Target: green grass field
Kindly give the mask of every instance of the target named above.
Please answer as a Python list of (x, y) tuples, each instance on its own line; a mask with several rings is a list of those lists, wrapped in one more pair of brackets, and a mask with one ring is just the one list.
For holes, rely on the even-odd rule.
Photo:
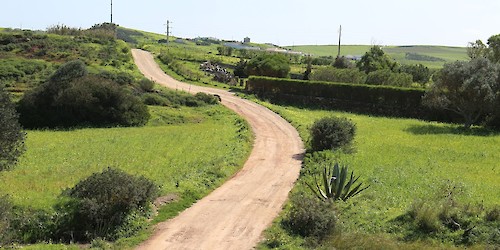
[[(397, 61), (403, 64), (422, 64), (430, 68), (440, 68), (447, 62), (451, 62), (459, 60), (467, 60), (466, 47), (425, 46), (383, 46), (383, 50), (390, 56)], [(336, 57), (338, 53), (338, 45), (304, 45), (302, 46), (292, 46), (286, 47), (295, 51), (299, 51), (312, 54), (315, 56), (329, 56)], [(341, 45), (341, 55), (345, 56), (349, 55), (356, 56), (362, 56), (373, 46), (367, 45)], [(407, 53), (417, 54), (418, 55), (431, 57), (438, 61), (422, 60), (413, 60), (405, 58)]]
[(65, 131), (27, 131), (26, 150), (19, 163), (12, 171), (0, 172), (0, 192), (11, 196), (15, 204), (37, 208), (50, 209), (56, 202), (62, 190), (73, 186), (79, 181), (95, 172), (99, 172), (110, 166), (119, 168), (135, 175), (143, 175), (161, 185), (162, 194), (174, 193), (181, 196), (186, 192), (191, 192), (200, 197), (220, 184), (242, 166), (251, 148), (249, 129), (238, 130), (242, 127), (246, 128), (246, 123), (236, 115), (221, 106), (200, 108), (182, 108), (178, 109), (151, 107), (152, 119), (147, 127), (124, 128), (80, 129)]
[[(350, 118), (357, 126), (357, 132), (354, 143), (356, 150), (353, 154), (336, 153), (336, 159), (342, 164), (347, 164), (364, 183), (372, 186), (368, 189), (342, 206), (342, 227), (347, 236), (355, 231), (367, 235), (388, 234), (396, 238), (404, 237), (402, 232), (391, 232), (394, 220), (406, 212), (411, 203), (417, 199), (435, 199), (451, 188), (457, 193), (453, 194), (459, 203), (477, 205), (488, 209), (500, 204), (500, 197), (497, 192), (500, 188), (500, 155), (497, 150), (500, 143), (500, 133), (488, 131), (481, 128), (474, 128), (470, 131), (464, 131), (460, 125), (443, 124), (416, 120), (376, 117), (331, 111), (311, 110), (265, 104), (288, 120), (298, 129), (301, 136), (306, 142), (310, 139), (308, 129), (315, 120), (328, 116), (341, 116)], [(301, 178), (293, 192), (312, 192), (304, 185), (305, 181), (312, 183), (312, 178)], [(276, 223), (266, 236), (273, 238), (280, 237), (279, 223)], [(297, 240), (285, 238), (285, 242), (290, 241), (284, 248), (300, 245)]]

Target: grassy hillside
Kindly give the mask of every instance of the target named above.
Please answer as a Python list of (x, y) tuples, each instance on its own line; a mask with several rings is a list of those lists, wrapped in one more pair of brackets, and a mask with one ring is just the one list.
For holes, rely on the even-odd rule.
[[(78, 129), (66, 131), (27, 131), (27, 150), (14, 170), (0, 173), (0, 195), (9, 194), (16, 204), (38, 208), (49, 209), (55, 204), (62, 190), (73, 186), (80, 180), (94, 173), (111, 166), (120, 168), (130, 173), (146, 176), (162, 186), (162, 194), (176, 193), (180, 196), (189, 191), (199, 197), (218, 185), (241, 166), (250, 149), (249, 132), (244, 122), (233, 113), (220, 106), (206, 108), (183, 108), (179, 109), (151, 107), (153, 116), (148, 126), (139, 128)], [(239, 132), (241, 127), (246, 127)]]
[[(421, 63), (430, 68), (440, 68), (447, 62), (452, 62), (458, 60), (467, 60), (466, 48), (462, 47), (429, 46), (384, 46), (383, 48), (385, 52), (397, 61), (403, 64), (417, 64)], [(287, 48), (294, 50), (312, 54), (315, 56), (331, 56), (336, 57), (338, 52), (338, 45), (305, 45), (303, 46), (291, 46)], [(345, 56), (349, 55), (356, 56), (362, 56), (373, 46), (365, 45), (341, 45), (341, 55)]]
[[(0, 172), (0, 196), (7, 195), (16, 206), (51, 211), (60, 200), (61, 192), (94, 173), (99, 172), (109, 167), (119, 168), (134, 175), (143, 175), (161, 186), (161, 195), (173, 197), (175, 201), (162, 207), (153, 223), (172, 217), (220, 185), (243, 165), (251, 149), (251, 133), (245, 121), (221, 105), (201, 105), (197, 107), (185, 107), (187, 100), (198, 102), (186, 93), (164, 90), (157, 86), (154, 91), (147, 91), (140, 86), (142, 76), (134, 64), (130, 51), (131, 46), (148, 46), (160, 49), (160, 35), (119, 28), (128, 31), (121, 35), (124, 40), (129, 39), (128, 43), (108, 36), (100, 37), (89, 36), (79, 30), (69, 30), (78, 34), (74, 35), (4, 29), (0, 30), (0, 80), (14, 96), (16, 101), (27, 91), (42, 84), (63, 63), (77, 59), (84, 61), (91, 73), (111, 77), (133, 94), (162, 106), (148, 106), (152, 116), (147, 125), (143, 127), (81, 128), (55, 130), (27, 130), (26, 151), (12, 171)], [(117, 249), (128, 248), (147, 238), (150, 232), (142, 231), (138, 236), (120, 240)], [(74, 247), (70, 246), (38, 244), (33, 249), (61, 249)], [(192, 55), (184, 49), (185, 55)]]
[[(469, 131), (463, 129), (458, 125), (425, 122), (411, 119), (396, 119), (376, 117), (331, 111), (312, 110), (266, 104), (288, 120), (298, 129), (301, 136), (306, 142), (310, 139), (308, 129), (316, 119), (328, 116), (336, 116), (349, 117), (357, 126), (357, 133), (355, 139), (355, 152), (351, 154), (337, 153), (333, 157), (343, 164), (347, 164), (356, 175), (360, 175), (363, 182), (372, 186), (345, 204), (339, 204), (339, 211), (342, 222), (342, 237), (350, 238), (354, 245), (368, 243), (370, 238), (375, 239), (381, 234), (393, 239), (406, 239), (410, 232), (396, 223), (397, 219), (406, 213), (412, 203), (419, 199), (430, 201), (443, 199), (450, 191), (453, 195), (453, 201), (479, 208), (479, 214), (500, 204), (498, 193), (500, 189), (500, 170), (498, 164), (500, 157), (496, 150), (500, 144), (500, 133), (476, 128)], [(279, 238), (285, 244), (282, 249), (296, 247), (304, 243), (298, 238), (283, 238), (278, 221), (267, 236), (268, 243)], [(313, 193), (305, 186), (305, 182), (313, 183), (314, 179), (302, 177), (293, 192)], [(306, 162), (304, 172), (312, 171), (320, 166)], [(382, 249), (399, 244), (389, 240), (390, 244), (381, 246)], [(440, 239), (447, 244), (454, 244), (450, 238)], [(366, 235), (359, 237), (350, 237), (358, 233)], [(415, 249), (433, 245), (421, 244)], [(400, 244), (396, 249), (405, 246)], [(480, 228), (481, 224), (475, 224)], [(482, 215), (478, 215), (480, 220)]]

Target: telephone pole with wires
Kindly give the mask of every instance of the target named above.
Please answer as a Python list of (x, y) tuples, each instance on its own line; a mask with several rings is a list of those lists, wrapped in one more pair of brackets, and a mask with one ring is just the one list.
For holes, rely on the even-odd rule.
[(113, 22), (113, 0), (111, 0), (111, 25)]
[(166, 30), (167, 42), (166, 41), (167, 45), (169, 42), (169, 38), (171, 34), (171, 24), (172, 22), (168, 20), (167, 19), (165, 26), (166, 26)]
[(339, 40), (338, 49), (338, 53), (337, 58), (340, 58), (341, 50), (341, 41), (342, 31), (342, 27), (340, 24), (339, 33)]

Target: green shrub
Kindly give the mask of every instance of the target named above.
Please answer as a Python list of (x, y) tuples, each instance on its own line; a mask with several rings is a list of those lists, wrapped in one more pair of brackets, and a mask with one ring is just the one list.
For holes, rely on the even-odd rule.
[(47, 242), (56, 238), (57, 231), (60, 221), (62, 221), (62, 214), (38, 209), (19, 207), (14, 207), (12, 217), (10, 223), (10, 229), (13, 236), (11, 241), (24, 244), (31, 244), (39, 242)]
[(486, 221), (492, 221), (490, 222), (499, 221), (500, 223), (500, 205), (498, 205), (494, 207), (486, 213), (486, 218), (485, 216)]
[(342, 148), (340, 147), (348, 146), (351, 144), (354, 138), (356, 130), (355, 124), (350, 120), (346, 118), (334, 117), (325, 117), (315, 122), (310, 129), (311, 137), (311, 148), (313, 151), (332, 150), (336, 150)]
[(147, 93), (141, 96), (143, 101), (146, 105), (161, 106), (170, 106), (171, 104), (171, 102), (165, 97), (161, 95), (154, 93)]
[(362, 187), (362, 183), (357, 183), (359, 177), (355, 178), (352, 170), (348, 180), (348, 166), (340, 166), (337, 162), (331, 167), (324, 167), (322, 177), (319, 182), (315, 176), (315, 187), (306, 182), (306, 184), (317, 197), (321, 200), (328, 201), (328, 200), (337, 201), (339, 200), (346, 201), (350, 198), (357, 195), (361, 192), (367, 189), (369, 186)]
[(285, 56), (281, 54), (261, 54), (256, 57), (248, 61), (246, 67), (246, 73), (249, 75), (253, 75), (275, 77), (283, 78), (287, 77), (290, 71), (289, 59)]
[(332, 202), (325, 201), (320, 201), (320, 200), (302, 195), (293, 195), (291, 198), (291, 208), (283, 220), (284, 227), (294, 234), (297, 234), (303, 237), (313, 237), (321, 240), (332, 233), (335, 229), (337, 218), (337, 214)]
[(153, 89), (155, 85), (155, 83), (149, 79), (143, 78), (143, 79), (139, 81), (139, 85), (142, 90), (147, 92), (151, 92)]
[(415, 200), (411, 205), (408, 213), (414, 221), (415, 224), (418, 229), (426, 233), (436, 232), (441, 231), (442, 227), (440, 219), (441, 208), (439, 204), (434, 204), (426, 202), (423, 200)]
[(200, 92), (196, 94), (195, 93), (195, 98), (205, 103), (206, 104), (211, 105), (218, 104), (219, 102), (218, 98), (213, 95), (201, 92)]
[(81, 181), (73, 188), (65, 191), (64, 194), (73, 199), (74, 204), (70, 206), (73, 211), (73, 219), (72, 223), (75, 235), (79, 240), (88, 240), (100, 237), (115, 240), (118, 236), (126, 234), (123, 228), (124, 223), (132, 224), (134, 213), (140, 211), (145, 211), (158, 195), (159, 191), (159, 187), (149, 180), (144, 177), (135, 177), (115, 168), (109, 168), (101, 173), (96, 173)]
[(381, 70), (373, 71), (368, 74), (366, 79), (366, 83), (368, 84), (381, 85), (385, 85), (403, 87), (410, 87), (413, 82), (412, 77), (410, 74), (404, 73), (395, 73), (388, 69), (383, 69)]
[(291, 104), (302, 104), (331, 108), (353, 112), (360, 112), (369, 114), (402, 117), (408, 117), (424, 119), (436, 119), (440, 121), (454, 121), (456, 118), (448, 112), (442, 112), (425, 108), (422, 104), (422, 98), (426, 91), (422, 89), (414, 89), (390, 86), (358, 84), (337, 83), (313, 81), (302, 81), (298, 80), (251, 76), (246, 85), (246, 90), (268, 100), (284, 102)]
[(322, 81), (334, 82), (345, 83), (356, 83), (361, 84), (365, 83), (366, 79), (366, 74), (358, 69), (356, 68), (343, 68), (341, 69), (333, 67), (325, 67), (314, 70), (309, 80)]
[(2, 245), (11, 243), (11, 237), (10, 224), (12, 217), (12, 212), (13, 206), (10, 201), (8, 197), (9, 196), (0, 196), (0, 246)]
[(8, 94), (0, 84), (0, 155), (0, 171), (12, 168), (12, 167), (16, 162), (19, 156), (23, 153), (25, 148), (24, 143), (25, 134), (22, 129), (18, 121), (18, 114), (17, 114), (13, 104), (11, 103), (10, 98)]
[(76, 61), (62, 66), (52, 75), (48, 81), (23, 97), (19, 103), (20, 121), (22, 125), (29, 128), (52, 127), (68, 127), (89, 125), (94, 126), (107, 126), (112, 125), (135, 126), (144, 125), (150, 117), (146, 106), (142, 103), (140, 99), (131, 95), (122, 87), (114, 81), (93, 75), (87, 75), (85, 67), (82, 62)]

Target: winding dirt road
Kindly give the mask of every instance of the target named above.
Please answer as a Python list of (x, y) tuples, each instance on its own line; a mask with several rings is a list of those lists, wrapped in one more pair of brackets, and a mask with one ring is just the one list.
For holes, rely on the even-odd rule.
[(159, 67), (150, 53), (142, 50), (133, 50), (132, 54), (137, 65), (143, 74), (157, 83), (170, 88), (187, 91), (192, 93), (203, 92), (220, 95), (222, 99), (222, 104), (238, 113), (248, 121), (255, 135), (254, 147), (249, 158), (242, 169), (232, 178), (220, 187), (171, 220), (158, 224), (154, 234), (151, 238), (140, 245), (137, 249), (251, 249), (260, 241), (263, 230), (267, 228), (281, 210), (289, 192), (298, 177), (304, 150), (302, 142), (296, 130), (281, 117), (264, 107), (237, 97), (227, 91), (186, 84), (178, 81), (165, 74)]

